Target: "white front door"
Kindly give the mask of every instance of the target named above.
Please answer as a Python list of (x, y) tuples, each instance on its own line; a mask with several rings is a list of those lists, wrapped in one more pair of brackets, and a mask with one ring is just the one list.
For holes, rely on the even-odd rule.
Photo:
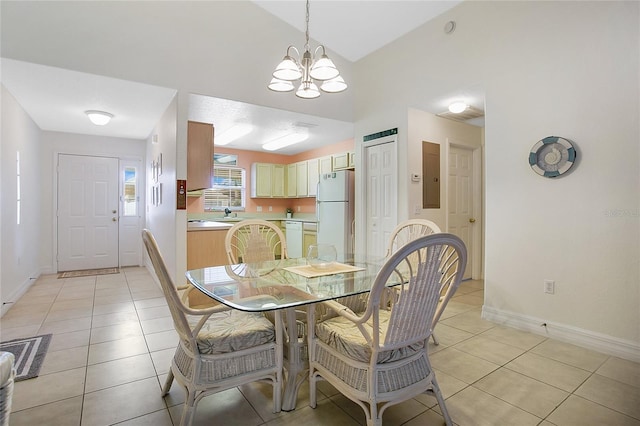
[(118, 266), (118, 175), (119, 160), (115, 158), (59, 154), (58, 160), (58, 188), (57, 192), (58, 208), (57, 220), (58, 244), (58, 271), (63, 271), (115, 267)]
[(471, 278), (471, 268), (469, 266), (473, 258), (472, 248), (473, 248), (473, 227), (476, 219), (473, 216), (473, 159), (472, 150), (458, 147), (450, 146), (449, 157), (448, 207), (448, 232), (456, 235), (463, 240), (467, 248), (468, 256), (468, 260), (463, 279), (467, 279)]
[(368, 255), (379, 257), (384, 256), (390, 235), (397, 224), (397, 211), (398, 207), (397, 196), (396, 149), (396, 142), (389, 142), (377, 145), (365, 147), (365, 180), (366, 208), (366, 251)]

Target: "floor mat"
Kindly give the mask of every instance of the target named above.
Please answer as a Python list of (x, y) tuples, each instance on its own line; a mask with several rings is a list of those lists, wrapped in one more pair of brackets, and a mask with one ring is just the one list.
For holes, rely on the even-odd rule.
[(19, 381), (37, 377), (47, 352), (52, 334), (38, 336), (29, 338), (16, 339), (9, 341), (0, 343), (0, 351), (4, 351), (13, 353), (15, 358), (14, 363), (16, 371), (15, 381)]
[(119, 268), (104, 268), (102, 269), (93, 269), (85, 270), (71, 271), (61, 272), (58, 276), (58, 278), (68, 278), (79, 277), (100, 275), (113, 274), (120, 273)]

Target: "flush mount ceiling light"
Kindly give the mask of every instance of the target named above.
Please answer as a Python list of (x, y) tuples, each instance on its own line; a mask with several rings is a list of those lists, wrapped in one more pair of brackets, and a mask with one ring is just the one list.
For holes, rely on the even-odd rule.
[(262, 148), (268, 151), (274, 151), (303, 141), (308, 139), (308, 134), (298, 133), (293, 133), (278, 138), (271, 141), (262, 145)]
[(108, 124), (111, 119), (114, 115), (107, 112), (94, 110), (86, 110), (85, 113), (93, 124), (102, 126)]
[(448, 108), (451, 113), (461, 113), (465, 111), (468, 107), (468, 106), (465, 102), (461, 101), (458, 101), (451, 103)]
[(250, 124), (237, 124), (227, 130), (220, 135), (214, 138), (214, 144), (218, 146), (226, 145), (233, 141), (238, 139), (248, 134), (253, 130), (253, 126)]
[[(321, 44), (315, 49), (312, 57), (309, 44), (309, 0), (306, 0), (306, 26), (304, 52), (301, 58), (299, 51), (291, 44), (287, 49), (286, 55), (276, 68), (268, 88), (277, 92), (289, 92), (294, 90), (293, 81), (300, 80), (300, 84), (295, 95), (304, 99), (312, 99), (320, 96), (320, 90), (329, 93), (337, 93), (345, 90), (347, 85), (332, 61), (326, 54), (325, 47)], [(295, 51), (298, 60), (291, 56), (291, 51)], [(319, 90), (315, 80), (321, 83)], [(318, 58), (318, 53), (321, 49), (321, 54)]]

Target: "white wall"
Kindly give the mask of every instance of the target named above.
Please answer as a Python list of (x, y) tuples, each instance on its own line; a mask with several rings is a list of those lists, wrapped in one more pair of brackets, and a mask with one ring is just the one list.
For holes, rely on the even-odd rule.
[[(178, 253), (176, 239), (176, 165), (177, 99), (174, 98), (146, 142), (147, 160), (147, 200), (146, 227), (154, 234), (170, 274), (176, 279)], [(162, 154), (163, 168), (157, 182), (153, 181), (149, 166), (152, 161), (158, 158)], [(154, 205), (150, 196), (152, 187), (162, 185), (162, 204)], [(158, 142), (153, 142), (155, 137)], [(182, 219), (186, 224), (186, 218)], [(186, 228), (183, 233), (186, 235)]]
[[(0, 151), (1, 190), (0, 203), (1, 208), (0, 225), (0, 299), (2, 303), (1, 315), (22, 295), (40, 274), (38, 254), (40, 243), (41, 177), (39, 161), (40, 130), (4, 86), (0, 86), (1, 92), (1, 109), (2, 113)], [(17, 167), (16, 154), (19, 150), (20, 157), (21, 216), (19, 226), (17, 222)]]
[(57, 189), (57, 174), (56, 167), (58, 154), (71, 154), (114, 157), (132, 159), (145, 159), (145, 141), (133, 139), (116, 138), (44, 131), (41, 137), (40, 151), (41, 187), (41, 196), (42, 204), (38, 214), (41, 232), (39, 238), (40, 267), (43, 273), (52, 273), (57, 272), (57, 265), (55, 261), (55, 255), (57, 251), (57, 239), (55, 209), (56, 201), (55, 196)]
[[(485, 318), (537, 332), (545, 332), (539, 323), (546, 322), (548, 335), (629, 358), (640, 359), (640, 207), (639, 11), (637, 2), (467, 2), (357, 63), (355, 71), (356, 91), (356, 142), (369, 133), (393, 127), (406, 134), (406, 106), (420, 109), (421, 100), (440, 97), (468, 87), (482, 86), (486, 94), (486, 172)], [(528, 152), (536, 141), (552, 134), (572, 139), (580, 149), (577, 168), (567, 176), (554, 180), (536, 176), (527, 163)], [(414, 141), (400, 136), (405, 156), (401, 168), (411, 161)], [(543, 279), (556, 279), (556, 295), (543, 294)], [(444, 23), (450, 20), (457, 21), (456, 31), (450, 35), (443, 34)], [(407, 193), (399, 209), (406, 209), (411, 195)]]

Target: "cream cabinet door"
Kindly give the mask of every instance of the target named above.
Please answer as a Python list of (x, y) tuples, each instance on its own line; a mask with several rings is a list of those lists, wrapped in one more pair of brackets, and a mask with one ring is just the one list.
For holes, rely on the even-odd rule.
[(319, 173), (322, 174), (329, 173), (333, 171), (332, 166), (332, 156), (324, 156), (326, 157), (321, 157), (319, 160)]
[(315, 197), (317, 194), (317, 188), (319, 180), (319, 160), (317, 159), (307, 160), (308, 182), (308, 197)]
[(304, 197), (308, 196), (308, 166), (306, 161), (296, 163), (296, 172), (297, 180), (296, 178), (297, 194), (298, 197)]
[(285, 198), (285, 191), (287, 166), (282, 164), (272, 164), (272, 175), (271, 173), (272, 181), (271, 196), (279, 198)]
[(339, 170), (348, 168), (349, 165), (348, 154), (346, 151), (345, 153), (337, 154), (333, 156), (333, 170)]
[(262, 197), (271, 197), (272, 183), (272, 164), (266, 163), (253, 163), (251, 169), (251, 197), (261, 198)]
[(287, 165), (287, 189), (286, 196), (294, 198), (297, 196), (297, 167), (296, 163)]

